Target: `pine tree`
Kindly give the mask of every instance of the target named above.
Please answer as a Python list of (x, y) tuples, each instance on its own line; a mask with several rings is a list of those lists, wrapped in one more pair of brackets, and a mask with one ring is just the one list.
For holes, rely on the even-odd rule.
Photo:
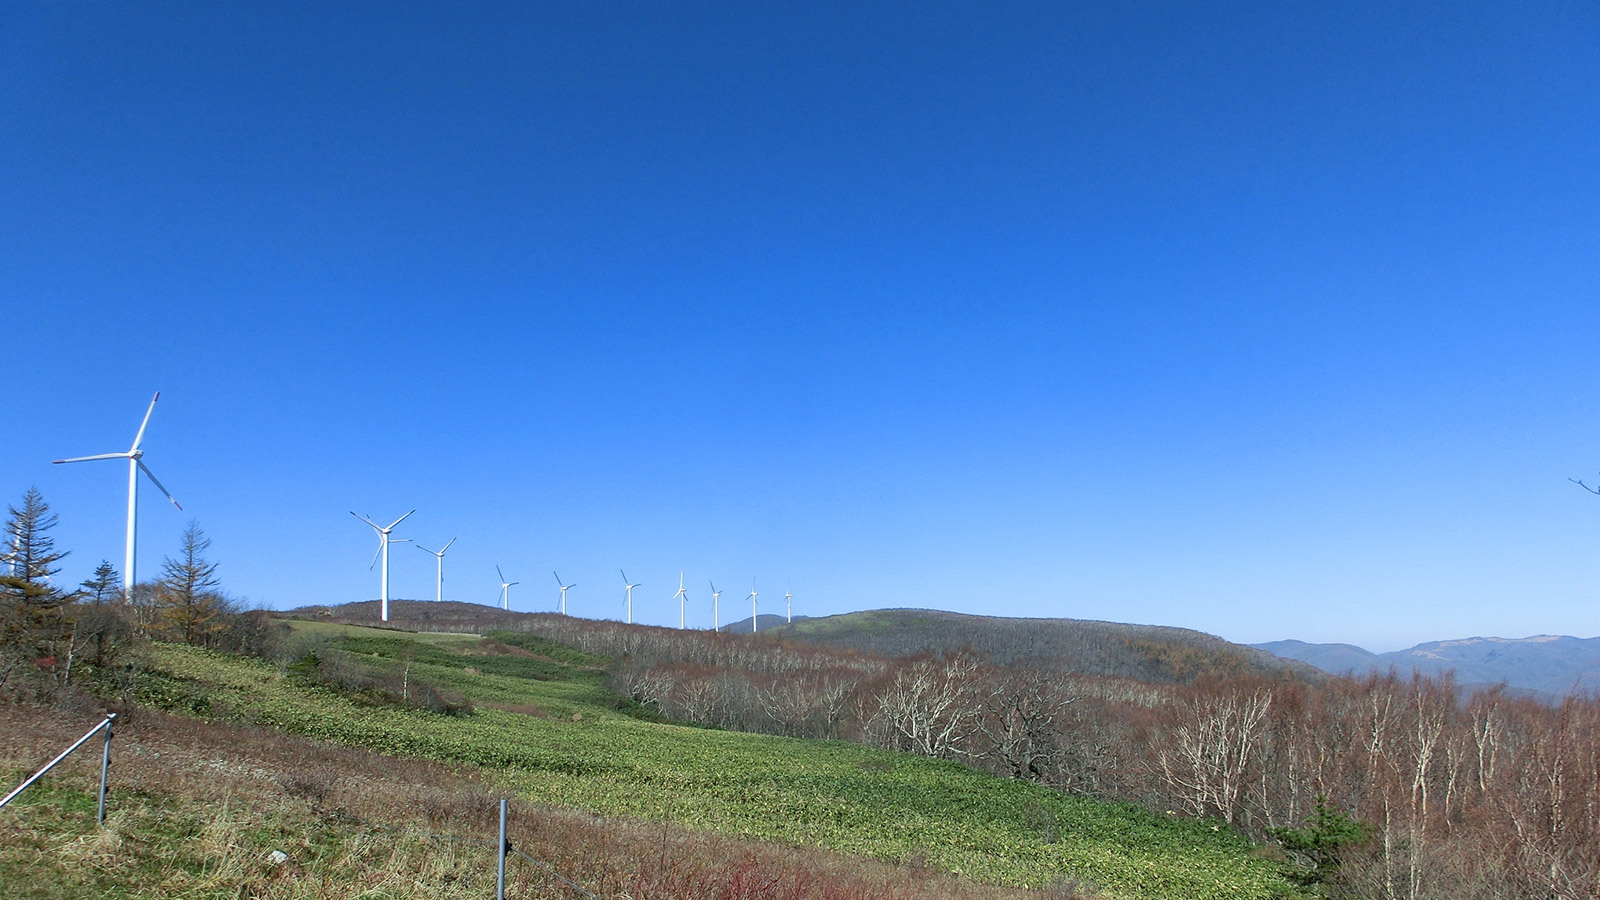
[(0, 684), (13, 669), (30, 661), (47, 671), (56, 671), (62, 656), (70, 656), (72, 623), (69, 605), (78, 595), (57, 588), (50, 579), (60, 571), (56, 564), (69, 553), (56, 551), (48, 532), (58, 522), (36, 487), (28, 489), (21, 508), (10, 507), (5, 529), (5, 545), (0, 560), (7, 572), (0, 576), (0, 673)]
[(191, 520), (184, 531), (178, 559), (168, 558), (164, 561), (162, 576), (156, 583), (156, 598), (158, 627), (172, 638), (189, 643), (204, 643), (208, 637), (227, 626), (215, 620), (226, 607), (226, 601), (217, 589), (220, 582), (215, 576), (217, 565), (206, 560), (204, 555), (211, 543), (195, 521)]
[(83, 599), (93, 603), (104, 603), (121, 598), (122, 594), (120, 575), (108, 560), (102, 560), (90, 578), (81, 583)]
[[(55, 565), (69, 553), (55, 552), (53, 540), (47, 532), (57, 524), (57, 517), (49, 512), (49, 506), (36, 487), (31, 487), (24, 496), (22, 508), (8, 507), (9, 516), (5, 528), (5, 547), (0, 559), (7, 568), (5, 592), (20, 599), (22, 585), (49, 586), (52, 577), (61, 570)], [(68, 596), (62, 592), (51, 589), (40, 594), (59, 595), (58, 599)]]

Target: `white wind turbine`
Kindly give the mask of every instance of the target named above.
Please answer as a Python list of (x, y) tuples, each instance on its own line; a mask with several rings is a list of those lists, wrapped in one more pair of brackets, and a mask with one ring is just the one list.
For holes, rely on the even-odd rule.
[(711, 587), (714, 604), (714, 631), (720, 631), (720, 617), (719, 600), (721, 592), (715, 589), (714, 581), (708, 581)]
[(621, 573), (625, 585), (626, 599), (626, 622), (631, 624), (631, 590), (636, 587), (641, 586), (642, 583), (629, 583), (624, 571), (619, 569)]
[(501, 605), (504, 610), (509, 610), (508, 601), (508, 588), (513, 585), (521, 583), (519, 582), (507, 582), (504, 578), (503, 573), (498, 565), (496, 567), (497, 574), (501, 580)]
[(352, 515), (372, 526), (377, 533), (379, 545), (374, 557), (373, 563), (369, 565), (369, 571), (382, 557), (382, 569), (380, 579), (380, 619), (385, 622), (389, 621), (388, 608), (389, 558), (388, 549), (391, 542), (408, 542), (410, 539), (394, 539), (390, 537), (392, 530), (402, 521), (416, 511), (413, 509), (396, 520), (386, 527), (380, 526), (368, 517), (359, 515), (351, 511)]
[(786, 605), (786, 624), (792, 624), (792, 592), (786, 591), (785, 595)]
[(684, 575), (680, 571), (680, 586), (672, 598), (678, 600), (680, 604), (680, 629), (685, 628), (685, 614), (686, 592), (684, 585)]
[(569, 588), (576, 586), (576, 583), (572, 584), (564, 584), (560, 578), (558, 573), (553, 572), (557, 582), (560, 587), (560, 610), (562, 615), (567, 615), (567, 610), (566, 593)]
[(452, 538), (441, 550), (437, 551), (429, 550), (418, 545), (418, 549), (423, 550), (437, 557), (437, 584), (436, 601), (442, 602), (442, 585), (443, 581), (442, 570), (442, 562), (444, 554), (454, 542), (457, 538)]
[(758, 594), (754, 583), (749, 596), (752, 602), (752, 635), (758, 631), (757, 610), (757, 598)]
[(141, 470), (180, 511), (181, 507), (142, 461), (143, 451), (140, 446), (155, 405), (160, 396), (158, 391), (154, 396), (129, 451), (58, 460), (52, 462), (56, 464), (105, 459), (127, 459), (129, 463), (129, 482), (125, 564), (123, 572), (124, 579), (124, 600), (131, 603), (133, 587), (136, 582), (135, 573), (136, 523), (138, 474)]

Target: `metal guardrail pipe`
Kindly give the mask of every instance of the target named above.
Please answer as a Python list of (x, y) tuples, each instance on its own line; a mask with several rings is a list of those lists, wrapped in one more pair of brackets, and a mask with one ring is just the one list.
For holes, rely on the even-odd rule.
[(112, 727), (117, 713), (107, 713), (105, 720), (95, 726), (91, 730), (0, 800), (0, 808), (4, 807), (40, 778), (80, 747), (101, 730), (105, 730), (105, 745), (102, 762), (97, 821), (104, 823), (105, 811), (106, 779), (108, 774), (110, 741), (112, 734)]
[(505, 879), (507, 850), (509, 845), (507, 838), (507, 813), (508, 801), (505, 797), (500, 800), (499, 815), (499, 845), (497, 850), (498, 864), (496, 895), (496, 900), (505, 900)]

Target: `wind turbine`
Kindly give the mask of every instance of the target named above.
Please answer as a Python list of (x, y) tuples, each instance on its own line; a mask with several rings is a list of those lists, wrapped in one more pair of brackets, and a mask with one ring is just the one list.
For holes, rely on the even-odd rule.
[(622, 575), (624, 581), (626, 594), (626, 621), (631, 624), (631, 590), (639, 586), (643, 583), (629, 583), (624, 571), (619, 569)]
[(442, 562), (444, 554), (454, 542), (457, 538), (452, 538), (441, 550), (437, 551), (429, 550), (418, 545), (418, 548), (436, 556), (438, 572), (437, 585), (436, 600), (442, 602), (442, 585), (443, 581), (442, 570)]
[(713, 582), (708, 581), (711, 587), (714, 604), (714, 631), (720, 631), (720, 619), (719, 600), (721, 592), (716, 590)]
[(416, 511), (413, 509), (385, 527), (380, 526), (368, 517), (359, 515), (351, 511), (352, 515), (365, 522), (376, 530), (379, 542), (379, 546), (369, 570), (376, 564), (381, 554), (382, 560), (382, 570), (380, 580), (380, 613), (381, 621), (389, 621), (388, 608), (389, 561), (388, 549), (391, 542), (408, 542), (410, 539), (392, 539), (389, 534), (402, 521)]
[(680, 629), (685, 628), (685, 613), (686, 591), (683, 581), (684, 575), (680, 571), (680, 585), (677, 591), (673, 596), (673, 599), (678, 599), (680, 603)]
[(757, 598), (758, 594), (754, 582), (749, 596), (752, 602), (752, 635), (758, 631), (757, 610)]
[(131, 603), (133, 587), (136, 582), (135, 572), (136, 521), (138, 475), (141, 470), (179, 511), (181, 507), (142, 461), (143, 451), (140, 445), (160, 392), (156, 392), (129, 450), (125, 452), (102, 454), (76, 458), (54, 460), (55, 464), (105, 459), (127, 459), (129, 463), (128, 507), (125, 564), (124, 571), (124, 601)]
[(571, 587), (576, 586), (576, 584), (563, 584), (558, 573), (553, 572), (560, 588), (560, 609), (562, 616), (567, 614), (566, 592)]
[(508, 610), (508, 587), (519, 583), (521, 582), (507, 582), (504, 578), (499, 566), (497, 564), (496, 568), (497, 574), (501, 580), (501, 601), (503, 609)]
[(792, 624), (792, 592), (786, 591), (785, 595), (786, 605), (786, 624)]

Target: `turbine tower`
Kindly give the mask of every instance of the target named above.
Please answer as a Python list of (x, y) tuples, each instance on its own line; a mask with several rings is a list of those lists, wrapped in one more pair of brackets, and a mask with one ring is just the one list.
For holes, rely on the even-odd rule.
[(621, 573), (625, 585), (626, 599), (626, 622), (631, 624), (631, 590), (636, 587), (641, 586), (642, 583), (629, 583), (624, 571), (619, 569)]
[(553, 572), (557, 582), (560, 587), (560, 609), (562, 616), (567, 614), (566, 592), (569, 588), (577, 585), (575, 584), (564, 584), (560, 578), (558, 573)]
[(714, 631), (720, 632), (720, 619), (719, 600), (721, 592), (716, 590), (713, 582), (708, 581), (711, 587), (714, 605)]
[(442, 570), (442, 562), (444, 554), (454, 542), (457, 538), (452, 538), (441, 550), (437, 551), (429, 550), (418, 545), (418, 548), (436, 556), (438, 569), (437, 582), (436, 601), (442, 602), (442, 585), (443, 581)]
[(680, 606), (680, 629), (685, 628), (685, 610), (686, 590), (683, 583), (684, 575), (680, 571), (680, 586), (672, 598), (679, 600)]
[(792, 624), (792, 592), (786, 591), (785, 597), (786, 603), (786, 624)]
[(138, 474), (141, 470), (179, 511), (181, 507), (142, 461), (143, 451), (140, 445), (160, 392), (156, 392), (129, 450), (125, 452), (102, 454), (83, 457), (55, 460), (55, 464), (105, 459), (127, 459), (129, 464), (128, 501), (125, 564), (123, 572), (125, 602), (131, 603), (133, 587), (136, 582), (135, 571), (136, 521)]
[(752, 602), (752, 635), (758, 631), (757, 610), (757, 598), (758, 594), (754, 583), (749, 596)]
[(379, 545), (374, 557), (373, 563), (369, 565), (369, 571), (377, 562), (381, 554), (382, 568), (380, 579), (380, 613), (381, 621), (387, 622), (389, 619), (388, 610), (389, 560), (388, 550), (390, 542), (406, 542), (410, 539), (394, 539), (390, 537), (392, 530), (402, 521), (416, 511), (413, 509), (396, 520), (386, 527), (380, 526), (368, 517), (359, 515), (351, 511), (352, 515), (372, 526), (377, 533)]
[(497, 574), (501, 580), (501, 604), (503, 609), (508, 611), (508, 587), (519, 583), (521, 582), (507, 582), (504, 578), (499, 566), (497, 564), (496, 568)]

